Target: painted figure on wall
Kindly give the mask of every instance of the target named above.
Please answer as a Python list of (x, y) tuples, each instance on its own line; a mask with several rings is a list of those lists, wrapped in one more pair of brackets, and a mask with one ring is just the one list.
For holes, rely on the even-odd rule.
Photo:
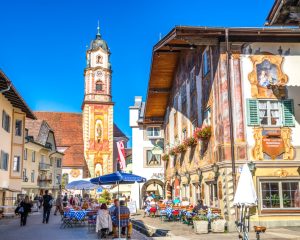
[(256, 66), (257, 68), (257, 78), (260, 86), (262, 87), (266, 87), (270, 85), (274, 85), (278, 83), (278, 79), (277, 68), (275, 64), (271, 64), (269, 60), (264, 60), (264, 61)]
[(95, 136), (98, 142), (101, 140), (102, 140), (102, 121), (98, 119), (97, 121), (96, 119), (95, 130)]

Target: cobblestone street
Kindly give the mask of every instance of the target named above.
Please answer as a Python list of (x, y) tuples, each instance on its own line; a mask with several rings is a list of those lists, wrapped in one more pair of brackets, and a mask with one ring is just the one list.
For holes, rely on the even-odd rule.
[[(31, 214), (27, 219), (27, 225), (23, 227), (20, 227), (20, 218), (2, 219), (0, 221), (0, 240), (15, 240), (19, 239), (26, 240), (41, 240), (39, 239), (48, 240), (63, 240), (70, 239), (79, 240), (83, 239), (88, 240), (97, 239), (97, 236), (95, 232), (88, 232), (88, 228), (87, 225), (79, 226), (71, 228), (60, 229), (60, 216), (54, 216), (52, 213), (48, 224), (42, 224), (42, 215), (40, 212)], [(133, 235), (131, 239), (147, 240), (153, 238), (149, 238), (134, 230)]]

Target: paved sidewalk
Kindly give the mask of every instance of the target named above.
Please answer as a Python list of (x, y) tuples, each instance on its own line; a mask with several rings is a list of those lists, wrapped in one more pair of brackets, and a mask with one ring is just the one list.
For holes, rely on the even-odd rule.
[[(39, 213), (34, 213), (28, 216), (27, 222), (26, 226), (20, 227), (20, 219), (19, 217), (3, 219), (0, 219), (0, 240), (16, 240), (20, 239), (25, 240), (66, 240), (70, 239), (75, 240), (97, 240), (97, 234), (93, 231), (89, 233), (87, 225), (83, 225), (70, 228), (60, 229), (61, 217), (59, 216), (54, 216), (52, 213), (48, 224), (42, 224), (42, 215), (39, 211)], [(148, 240), (152, 238), (146, 236), (136, 231), (133, 231), (132, 239), (137, 240)]]
[[(140, 231), (153, 237), (153, 239), (162, 239), (160, 236), (167, 236), (163, 238), (164, 239), (185, 240), (189, 239), (191, 240), (195, 239), (202, 240), (211, 240), (215, 239), (230, 240), (238, 240), (238, 233), (219, 233), (199, 234), (195, 234), (192, 226), (188, 226), (180, 222), (162, 222), (159, 217), (155, 218), (146, 217), (144, 218), (142, 214), (131, 217), (134, 219), (134, 227)], [(261, 234), (261, 240), (300, 240), (300, 227), (287, 228), (283, 227), (284, 228), (268, 229), (265, 234)], [(250, 240), (256, 239), (254, 232), (250, 232)]]

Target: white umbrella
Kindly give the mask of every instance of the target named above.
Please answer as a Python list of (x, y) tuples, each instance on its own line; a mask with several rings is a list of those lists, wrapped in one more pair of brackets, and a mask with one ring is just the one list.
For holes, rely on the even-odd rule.
[(248, 164), (244, 164), (243, 167), (239, 180), (236, 192), (234, 198), (234, 203), (237, 207), (237, 211), (239, 216), (237, 221), (236, 222), (238, 229), (239, 232), (243, 234), (242, 237), (240, 234), (240, 238), (241, 236), (243, 240), (248, 240), (248, 234), (250, 227), (250, 209), (248, 209), (252, 206), (256, 206), (257, 204), (257, 195), (254, 186), (252, 175), (249, 169)]
[(236, 192), (234, 198), (234, 205), (254, 206), (257, 205), (257, 195), (254, 186), (252, 175), (249, 169), (248, 164), (244, 164), (243, 167), (239, 180)]

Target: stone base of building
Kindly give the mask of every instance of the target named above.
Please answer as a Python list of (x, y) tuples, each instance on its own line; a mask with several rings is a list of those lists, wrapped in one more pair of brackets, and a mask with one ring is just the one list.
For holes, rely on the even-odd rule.
[[(300, 227), (300, 220), (270, 220), (266, 221), (251, 221), (250, 224), (250, 231), (254, 231), (254, 226), (263, 226), (267, 228), (268, 229), (282, 227)], [(234, 221), (228, 221), (227, 224), (227, 228), (228, 232), (236, 232), (237, 229)]]

